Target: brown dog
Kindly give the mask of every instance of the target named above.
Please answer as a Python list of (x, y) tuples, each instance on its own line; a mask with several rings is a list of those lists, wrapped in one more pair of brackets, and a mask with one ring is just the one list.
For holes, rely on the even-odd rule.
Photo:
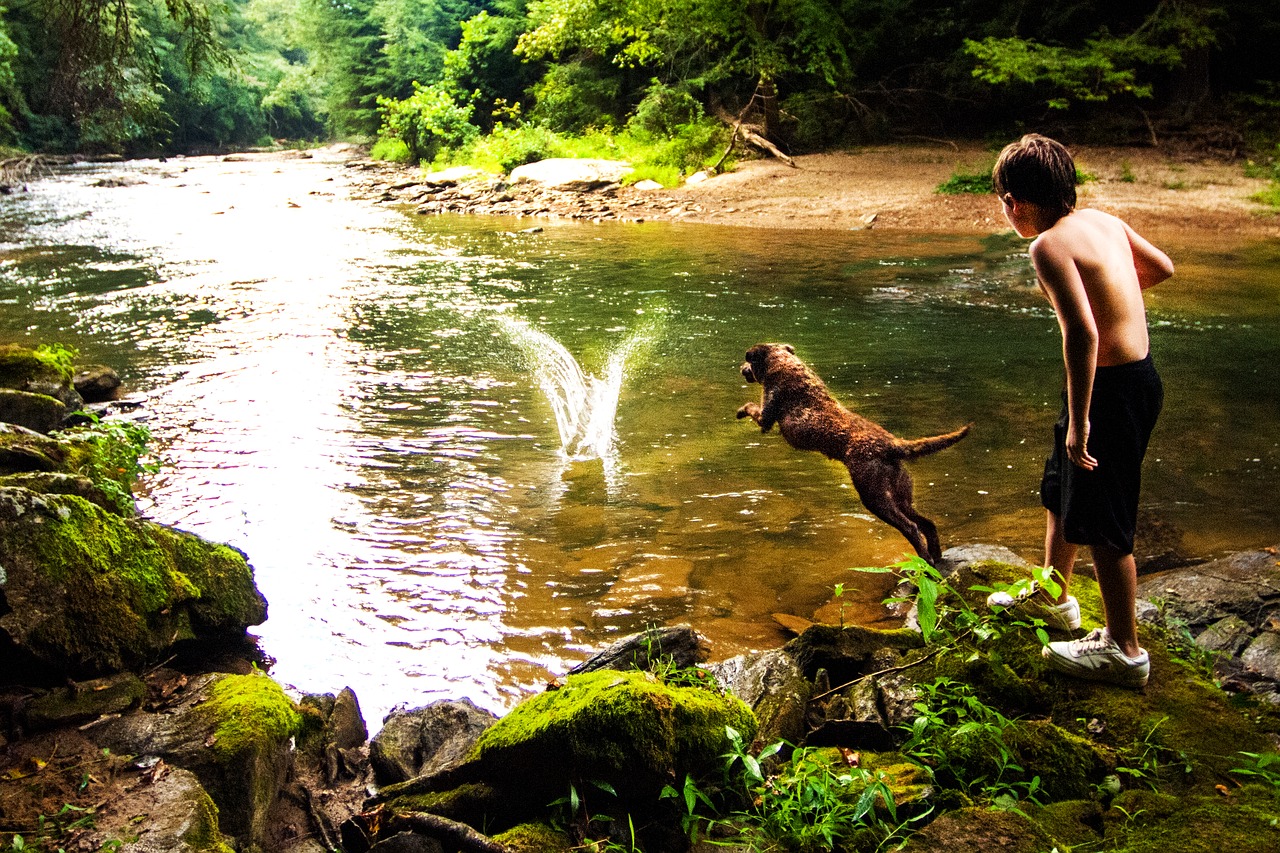
[(740, 372), (746, 381), (762, 384), (762, 403), (747, 403), (738, 410), (737, 418), (750, 417), (767, 433), (776, 422), (784, 439), (796, 450), (814, 450), (845, 464), (861, 500), (868, 510), (903, 534), (920, 556), (936, 567), (941, 558), (941, 548), (935, 524), (914, 510), (912, 481), (902, 462), (945, 449), (966, 436), (972, 424), (945, 435), (902, 441), (877, 424), (847, 409), (833, 398), (820, 378), (796, 356), (791, 345), (762, 343), (749, 348)]

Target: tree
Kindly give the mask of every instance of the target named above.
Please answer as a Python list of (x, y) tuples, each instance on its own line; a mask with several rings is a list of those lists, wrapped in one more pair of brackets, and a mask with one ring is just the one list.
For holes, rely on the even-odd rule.
[(45, 125), (60, 121), (72, 138), (62, 141), (70, 145), (117, 149), (133, 141), (163, 134), (166, 120), (161, 108), (160, 62), (152, 35), (143, 24), (146, 17), (164, 18), (181, 37), (181, 59), (193, 76), (227, 61), (227, 55), (216, 35), (216, 12), (202, 0), (164, 0), (152, 4), (141, 0), (30, 0), (12, 8), (11, 18), (22, 31), (20, 83), (29, 113), (23, 120)]
[(528, 58), (562, 59), (571, 54), (608, 57), (617, 67), (640, 67), (652, 73), (643, 77), (646, 84), (653, 77), (665, 84), (682, 83), (698, 88), (721, 83), (746, 82), (768, 133), (776, 127), (776, 89), (779, 81), (790, 76), (812, 76), (834, 87), (848, 81), (852, 71), (845, 45), (854, 40), (846, 26), (847, 12), (840, 0), (673, 0), (535, 0), (528, 9), (532, 26), (519, 40), (517, 50)]

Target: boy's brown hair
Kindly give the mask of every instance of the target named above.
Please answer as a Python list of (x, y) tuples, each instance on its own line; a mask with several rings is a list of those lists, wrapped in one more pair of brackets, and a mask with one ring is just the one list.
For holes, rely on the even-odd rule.
[(1065, 147), (1050, 138), (1037, 134), (1027, 134), (1001, 151), (992, 173), (993, 185), (998, 196), (1003, 200), (1008, 194), (1019, 201), (1036, 204), (1060, 218), (1074, 210), (1077, 200), (1077, 173), (1073, 159)]

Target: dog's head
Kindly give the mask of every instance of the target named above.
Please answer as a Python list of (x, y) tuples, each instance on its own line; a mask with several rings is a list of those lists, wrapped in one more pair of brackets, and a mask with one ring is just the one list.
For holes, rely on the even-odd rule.
[(794, 354), (794, 348), (791, 344), (761, 343), (753, 346), (746, 352), (745, 359), (740, 369), (742, 376), (747, 383), (756, 382), (762, 382), (767, 371), (766, 366), (770, 355), (777, 351), (784, 351), (788, 354)]

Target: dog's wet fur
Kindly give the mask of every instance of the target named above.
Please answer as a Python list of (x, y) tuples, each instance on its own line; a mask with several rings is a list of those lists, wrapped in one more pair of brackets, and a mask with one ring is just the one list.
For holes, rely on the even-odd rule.
[(750, 417), (767, 433), (776, 423), (784, 439), (795, 449), (816, 451), (845, 464), (861, 500), (873, 514), (902, 533), (920, 556), (936, 567), (942, 558), (936, 525), (913, 508), (913, 481), (902, 463), (947, 448), (966, 436), (972, 424), (942, 435), (911, 440), (900, 439), (881, 426), (853, 412), (834, 399), (821, 379), (794, 354), (794, 348), (789, 344), (761, 343), (750, 348), (740, 369), (744, 380), (762, 385), (762, 402), (744, 404), (737, 412), (738, 419)]

